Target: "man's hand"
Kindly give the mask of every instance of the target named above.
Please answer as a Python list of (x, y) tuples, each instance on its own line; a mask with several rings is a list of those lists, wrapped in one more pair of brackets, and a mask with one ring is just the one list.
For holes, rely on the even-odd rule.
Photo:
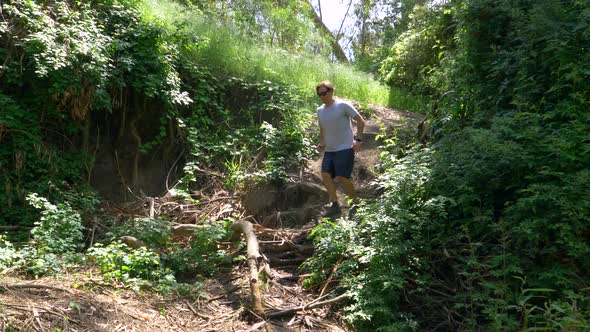
[(316, 146), (316, 150), (321, 153), (324, 150), (325, 146), (324, 144), (319, 144)]
[(356, 153), (360, 151), (362, 142), (358, 141), (355, 140), (352, 147), (354, 152)]

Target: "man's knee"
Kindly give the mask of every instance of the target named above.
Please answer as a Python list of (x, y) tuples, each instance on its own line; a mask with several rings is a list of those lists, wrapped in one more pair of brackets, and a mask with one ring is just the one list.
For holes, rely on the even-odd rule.
[(351, 179), (349, 178), (348, 178), (341, 176), (337, 176), (333, 179), (336, 181), (340, 183), (351, 183)]

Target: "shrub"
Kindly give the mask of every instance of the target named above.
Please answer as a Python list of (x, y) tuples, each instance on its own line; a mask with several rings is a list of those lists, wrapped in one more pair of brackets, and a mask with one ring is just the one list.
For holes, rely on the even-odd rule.
[(167, 275), (171, 274), (161, 266), (160, 258), (158, 254), (144, 247), (136, 249), (130, 248), (126, 245), (120, 242), (114, 242), (106, 246), (99, 243), (88, 250), (88, 257), (93, 260), (97, 264), (106, 280), (111, 281), (119, 281), (136, 289), (142, 286), (152, 285), (161, 279), (168, 280), (173, 280), (174, 278)]
[(72, 253), (77, 251), (81, 248), (83, 240), (81, 218), (78, 212), (74, 211), (68, 203), (61, 203), (54, 205), (44, 198), (32, 193), (26, 197), (30, 204), (39, 209), (42, 209), (40, 220), (35, 222), (35, 226), (32, 231), (34, 245), (44, 252), (58, 254)]

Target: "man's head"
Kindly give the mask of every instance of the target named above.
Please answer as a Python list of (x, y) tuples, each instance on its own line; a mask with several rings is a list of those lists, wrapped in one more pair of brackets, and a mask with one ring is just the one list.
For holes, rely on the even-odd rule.
[(324, 103), (330, 104), (332, 102), (333, 98), (333, 93), (335, 88), (333, 84), (331, 82), (327, 81), (323, 81), (316, 86), (316, 92), (318, 96), (322, 101)]

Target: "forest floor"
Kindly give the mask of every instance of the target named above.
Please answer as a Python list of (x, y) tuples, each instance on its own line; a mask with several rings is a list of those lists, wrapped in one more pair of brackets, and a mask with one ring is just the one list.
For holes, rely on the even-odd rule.
[[(247, 263), (244, 261), (221, 269), (219, 275), (206, 281), (200, 293), (190, 297), (164, 296), (148, 292), (136, 292), (124, 287), (104, 282), (97, 270), (86, 268), (56, 277), (44, 277), (34, 280), (26, 280), (0, 271), (0, 331), (243, 331), (347, 331), (351, 330), (335, 310), (328, 305), (321, 305), (311, 309), (293, 311), (268, 320), (257, 319), (249, 309), (251, 297)], [(272, 278), (261, 286), (264, 311), (268, 314), (311, 304), (321, 304), (335, 296), (332, 292), (336, 280), (332, 280), (314, 289), (304, 289), (302, 285), (306, 273), (299, 270), (299, 265), (313, 254), (313, 245), (308, 235), (321, 220), (320, 209), (326, 198), (318, 172), (321, 158), (308, 162), (298, 174), (293, 176), (290, 184), (282, 188), (264, 188), (244, 194), (235, 203), (252, 222), (262, 255), (266, 257)], [(376, 196), (375, 187), (372, 183), (376, 176), (375, 167), (378, 162), (382, 140), (374, 140), (384, 130), (391, 134), (395, 128), (406, 127), (411, 133), (423, 116), (382, 107), (372, 107), (371, 115), (367, 119), (362, 149), (356, 156), (353, 178), (360, 198), (368, 198)], [(210, 214), (217, 218), (228, 210), (227, 201), (210, 199), (218, 202), (218, 212)]]

